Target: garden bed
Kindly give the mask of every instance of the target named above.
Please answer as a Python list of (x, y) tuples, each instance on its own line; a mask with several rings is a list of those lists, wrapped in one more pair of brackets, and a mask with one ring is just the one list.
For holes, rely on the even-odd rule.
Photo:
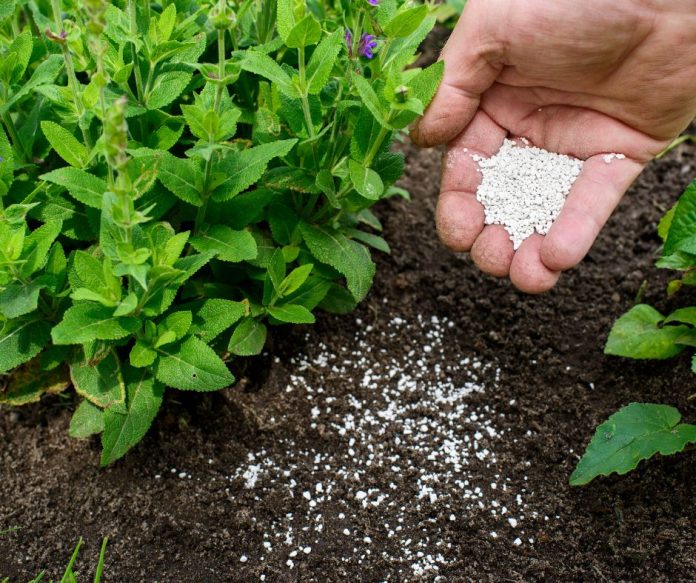
[[(696, 529), (694, 453), (651, 460), (630, 476), (604, 478), (583, 489), (570, 489), (567, 479), (596, 425), (630, 400), (675, 404), (692, 420), (696, 410), (686, 357), (674, 363), (639, 363), (603, 356), (602, 346), (612, 322), (631, 305), (644, 280), (661, 281), (652, 259), (659, 246), (655, 224), (696, 171), (693, 147), (683, 146), (665, 159), (651, 164), (625, 199), (585, 261), (546, 296), (530, 297), (517, 292), (507, 283), (480, 274), (467, 257), (447, 252), (437, 241), (432, 227), (439, 168), (439, 152), (408, 149), (410, 163), (404, 183), (415, 202), (390, 201), (378, 209), (394, 254), (380, 258), (375, 289), (354, 316), (321, 317), (316, 327), (275, 332), (271, 350), (236, 372), (241, 382), (222, 393), (203, 396), (171, 393), (150, 435), (120, 463), (99, 470), (99, 441), (76, 441), (67, 436), (71, 410), (58, 396), (21, 410), (1, 410), (0, 530), (20, 528), (0, 538), (0, 574), (22, 582), (44, 567), (55, 578), (80, 535), (87, 539), (78, 568), (87, 573), (103, 536), (109, 535), (105, 581), (331, 581), (478, 580), (634, 580), (673, 581), (690, 579), (696, 567), (692, 543)], [(646, 289), (646, 299), (665, 308), (663, 288), (655, 282)]]

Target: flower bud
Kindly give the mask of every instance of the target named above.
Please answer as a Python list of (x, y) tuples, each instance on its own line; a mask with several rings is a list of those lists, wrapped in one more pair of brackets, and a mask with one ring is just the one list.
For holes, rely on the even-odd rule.
[(401, 103), (405, 103), (408, 99), (409, 87), (404, 85), (399, 85), (395, 90), (395, 98), (397, 102)]
[(127, 104), (127, 98), (123, 96), (114, 102), (112, 106), (107, 110), (104, 122), (104, 142), (107, 160), (111, 166), (117, 170), (123, 169), (128, 161), (126, 153), (128, 138), (128, 128), (125, 116), (125, 112)]
[(227, 4), (222, 5), (219, 3), (213, 6), (209, 13), (209, 19), (215, 29), (220, 30), (230, 30), (235, 28), (237, 20), (236, 15), (233, 9), (226, 5)]

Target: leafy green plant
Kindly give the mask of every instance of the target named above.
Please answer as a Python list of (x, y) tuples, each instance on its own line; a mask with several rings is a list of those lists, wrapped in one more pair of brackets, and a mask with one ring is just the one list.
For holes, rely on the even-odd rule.
[[(681, 451), (689, 444), (696, 443), (696, 425), (680, 424), (681, 415), (675, 408), (664, 405), (632, 403), (610, 417), (608, 421), (598, 427), (594, 437), (570, 479), (571, 485), (583, 485), (600, 475), (608, 475), (613, 472), (623, 474), (635, 468), (640, 461), (656, 454), (670, 455)], [(639, 303), (616, 321), (609, 335), (605, 348), (606, 354), (638, 359), (669, 359), (696, 345), (696, 307), (679, 308), (666, 316), (647, 304)], [(671, 296), (684, 287), (696, 286), (696, 180), (686, 189), (675, 206), (664, 216), (659, 225), (658, 232), (664, 244), (657, 266), (681, 271), (681, 277), (668, 283), (667, 292)], [(696, 373), (696, 354), (691, 359), (691, 370)]]
[(371, 208), (378, 200), (405, 193), (392, 185), (403, 174), (403, 155), (389, 151), (393, 137), (421, 114), (435, 92), (444, 70), (441, 62), (425, 69), (411, 68), (419, 45), (436, 22), (428, 6), (392, 0), (348, 1), (243, 0), (239, 2), (63, 0), (0, 1), (0, 134), (0, 373), (8, 373), (0, 401), (17, 406), (72, 386), (83, 399), (72, 418), (70, 433), (77, 438), (102, 433), (102, 465), (118, 459), (145, 435), (160, 407), (165, 389), (216, 391), (235, 382), (227, 364), (234, 357), (260, 354), (267, 340), (267, 325), (312, 324), (317, 309), (341, 313), (349, 311), (368, 294), (375, 270), (369, 247), (389, 252)]
[[(60, 583), (78, 583), (78, 579), (73, 571), (84, 539), (80, 538), (75, 548), (63, 575), (60, 580)], [(95, 571), (93, 582), (100, 583), (101, 579), (103, 575), (106, 550), (108, 539), (104, 537), (102, 544), (98, 561)], [(42, 583), (44, 580), (45, 572), (41, 572), (36, 578), (32, 579), (29, 583)], [(0, 583), (10, 583), (9, 578), (1, 579)]]

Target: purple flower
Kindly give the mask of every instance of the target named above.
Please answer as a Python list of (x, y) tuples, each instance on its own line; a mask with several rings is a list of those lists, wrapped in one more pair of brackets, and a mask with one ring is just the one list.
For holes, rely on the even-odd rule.
[(363, 33), (361, 37), (358, 49), (358, 53), (362, 56), (368, 59), (372, 59), (374, 56), (373, 50), (377, 47), (377, 42), (374, 35), (365, 33)]
[(368, 3), (373, 6), (377, 6), (379, 5), (381, 0), (367, 0)]
[(354, 57), (353, 56), (352, 46), (353, 44), (353, 38), (351, 30), (347, 27), (345, 33), (344, 37), (346, 45), (348, 49), (348, 53), (350, 58)]

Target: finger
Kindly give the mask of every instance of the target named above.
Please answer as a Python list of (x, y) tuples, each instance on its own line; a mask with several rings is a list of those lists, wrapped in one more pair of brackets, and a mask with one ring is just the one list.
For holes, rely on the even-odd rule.
[(561, 271), (569, 269), (579, 263), (587, 253), (602, 228), (616, 207), (625, 192), (642, 170), (645, 165), (629, 158), (623, 159), (609, 158), (600, 153), (586, 160), (581, 173), (571, 190), (560, 214), (545, 237), (540, 249), (541, 262), (551, 271)]
[(540, 254), (544, 238), (543, 236), (535, 233), (523, 242), (516, 252), (510, 266), (509, 277), (513, 284), (521, 291), (531, 294), (538, 294), (546, 292), (556, 284), (560, 276), (560, 271), (551, 269), (543, 263)]
[(417, 122), (410, 135), (413, 141), (420, 146), (427, 147), (448, 142), (462, 132), (473, 118), (479, 106), (481, 94), (492, 85), (503, 65), (498, 63), (502, 58), (502, 44), (494, 40), (493, 26), (484, 2), (469, 2), (442, 52), (440, 59), (445, 63), (444, 77), (435, 96), (421, 119)]
[(616, 152), (646, 163), (665, 147), (665, 142), (652, 138), (614, 118), (589, 107), (601, 106), (594, 97), (543, 88), (521, 88), (495, 83), (485, 94), (480, 105), (497, 123), (516, 135), (525, 136), (535, 145), (547, 150), (572, 156), (585, 160), (600, 152)]
[(475, 241), (471, 249), (471, 258), (480, 270), (493, 276), (498, 277), (507, 277), (515, 254), (513, 244), (507, 231), (501, 225), (490, 225), (485, 227)]
[(456, 251), (468, 251), (484, 227), (484, 213), (482, 205), (476, 200), (475, 193), (482, 177), (472, 156), (490, 157), (499, 149), (506, 135), (505, 130), (496, 124), (484, 112), (478, 112), (464, 132), (449, 144), (443, 162), (441, 186), (441, 192), (436, 211), (436, 223), (440, 237), (445, 245)]

